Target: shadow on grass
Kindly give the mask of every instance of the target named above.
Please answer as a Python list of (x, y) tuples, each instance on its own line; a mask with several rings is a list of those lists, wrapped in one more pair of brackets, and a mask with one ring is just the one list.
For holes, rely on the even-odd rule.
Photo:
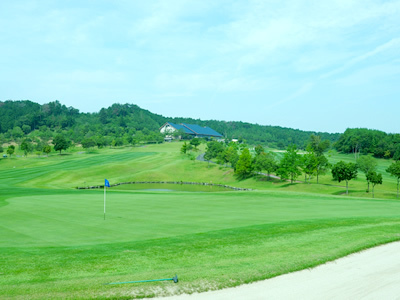
[[(365, 193), (365, 195), (369, 195), (370, 194), (366, 193), (364, 189), (360, 189), (362, 190), (349, 190), (348, 193), (349, 196), (353, 194), (361, 193)], [(344, 188), (339, 191), (332, 193), (332, 195), (338, 195), (343, 196), (341, 195), (346, 195), (346, 188)], [(372, 196), (372, 193), (371, 194)]]
[(260, 176), (262, 175), (255, 177), (256, 180), (262, 182), (276, 183), (280, 183), (285, 182), (280, 179), (275, 178), (271, 177), (268, 178), (267, 176)]

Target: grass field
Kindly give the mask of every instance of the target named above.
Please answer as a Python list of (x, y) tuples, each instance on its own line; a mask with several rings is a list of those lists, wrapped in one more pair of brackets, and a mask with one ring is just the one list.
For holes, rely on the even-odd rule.
[[(395, 197), (395, 180), (384, 173), (384, 185), (376, 187), (375, 199), (365, 192), (366, 184), (362, 175), (356, 180), (350, 182), (350, 196), (344, 196), (345, 186), (332, 181), (329, 174), (320, 178), (321, 184), (289, 184), (285, 182), (250, 179), (238, 182), (232, 175), (231, 169), (188, 159), (179, 154), (179, 142), (131, 149), (105, 149), (86, 154), (75, 151), (59, 156), (2, 159), (0, 165), (0, 299), (22, 298), (39, 299), (70, 298), (125, 299), (194, 292), (239, 285), (314, 266), (359, 250), (400, 239), (400, 202)], [(103, 221), (103, 190), (75, 190), (77, 186), (103, 185), (105, 177), (112, 183), (147, 180), (210, 182), (255, 189), (251, 191), (203, 192), (149, 192), (110, 187), (107, 193), (107, 217)], [(147, 279), (170, 278), (179, 275), (179, 283), (165, 282), (117, 285), (104, 285), (104, 283)], [(332, 153), (331, 160), (351, 160), (353, 157)], [(379, 161), (379, 168), (382, 173), (389, 162)]]

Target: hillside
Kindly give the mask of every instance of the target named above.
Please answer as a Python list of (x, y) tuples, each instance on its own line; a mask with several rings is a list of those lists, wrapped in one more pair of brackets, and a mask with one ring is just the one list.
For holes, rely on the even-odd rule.
[[(339, 139), (340, 134), (313, 132), (275, 126), (267, 126), (236, 121), (202, 120), (182, 117), (176, 118), (170, 118), (156, 114), (132, 104), (114, 104), (107, 108), (101, 108), (98, 113), (82, 113), (77, 109), (63, 105), (58, 101), (51, 102), (43, 105), (27, 100), (15, 101), (8, 100), (0, 103), (0, 142), (16, 141), (27, 135), (39, 136), (43, 140), (47, 140), (56, 133), (64, 133), (72, 142), (81, 143), (85, 138), (108, 137), (122, 144), (131, 144), (137, 142), (159, 142), (163, 140), (158, 131), (163, 124), (168, 121), (176, 123), (191, 123), (211, 127), (229, 139), (235, 138), (243, 139), (249, 144), (261, 144), (268, 147), (282, 149), (293, 143), (302, 148), (308, 141), (312, 134), (320, 135), (322, 139), (334, 142)], [(37, 131), (36, 135), (31, 133)]]

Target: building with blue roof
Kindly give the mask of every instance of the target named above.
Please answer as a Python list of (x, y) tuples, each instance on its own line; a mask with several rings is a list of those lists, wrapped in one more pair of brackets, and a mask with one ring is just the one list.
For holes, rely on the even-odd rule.
[(212, 138), (219, 139), (223, 137), (221, 134), (211, 128), (205, 126), (205, 127), (200, 126), (195, 124), (186, 124), (188, 123), (175, 124), (170, 122), (166, 122), (160, 129), (160, 132), (166, 135), (166, 140), (170, 140), (173, 139), (172, 133), (176, 131), (180, 131), (193, 137), (202, 138)]

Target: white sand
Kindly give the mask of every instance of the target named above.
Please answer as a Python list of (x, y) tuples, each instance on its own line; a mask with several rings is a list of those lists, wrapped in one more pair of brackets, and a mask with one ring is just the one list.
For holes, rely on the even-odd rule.
[(216, 291), (170, 297), (158, 298), (164, 300), (198, 300), (227, 299), (231, 300), (242, 299), (337, 299), (400, 299), (400, 241), (359, 252), (314, 268), (283, 275), (267, 280), (232, 288)]

